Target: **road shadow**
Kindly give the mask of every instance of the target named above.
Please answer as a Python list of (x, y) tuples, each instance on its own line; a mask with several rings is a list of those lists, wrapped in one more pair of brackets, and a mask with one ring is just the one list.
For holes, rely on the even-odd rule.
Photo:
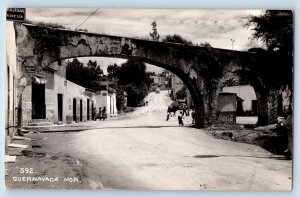
[(127, 129), (144, 128), (156, 129), (163, 128), (181, 127), (183, 126), (149, 126), (145, 125), (143, 126), (120, 126), (102, 127), (74, 127), (76, 126), (61, 128), (41, 128), (33, 130), (31, 130), (31, 132), (36, 133), (49, 133), (62, 132), (66, 133), (77, 132), (99, 129), (99, 130), (104, 129)]
[(179, 127), (183, 127), (181, 126), (150, 126), (144, 125), (146, 126), (127, 126), (111, 127), (102, 127), (92, 128), (95, 129), (121, 129), (136, 128), (156, 128), (154, 129), (159, 128), (164, 128)]
[(247, 155), (194, 155), (196, 156), (192, 156), (190, 157), (199, 158), (209, 158), (226, 157), (234, 157), (251, 158), (263, 158), (268, 159), (285, 160), (292, 160), (289, 158), (285, 158), (287, 157), (279, 155), (271, 156), (263, 156)]

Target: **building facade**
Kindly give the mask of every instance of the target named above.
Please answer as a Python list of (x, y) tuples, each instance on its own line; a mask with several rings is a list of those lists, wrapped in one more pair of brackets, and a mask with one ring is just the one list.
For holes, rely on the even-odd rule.
[(16, 100), (15, 96), (16, 70), (16, 42), (15, 35), (14, 26), (12, 21), (7, 21), (6, 24), (6, 38), (7, 36), (6, 43), (6, 64), (5, 69), (6, 67), (5, 89), (5, 138), (6, 146), (12, 140), (12, 136), (13, 136), (16, 130), (17, 125), (16, 120)]
[(257, 107), (257, 98), (253, 87), (249, 85), (241, 85), (239, 86), (233, 86), (223, 87), (223, 92), (234, 93), (240, 98), (243, 100), (241, 108), (243, 108), (238, 111), (242, 110), (244, 112), (237, 114), (240, 115), (256, 115), (258, 110)]
[[(6, 84), (5, 117), (6, 145), (10, 142), (17, 129), (27, 126), (40, 125), (47, 123), (47, 125), (56, 124), (65, 124), (74, 122), (87, 121), (92, 120), (93, 112), (93, 108), (100, 106), (106, 107), (109, 117), (117, 116), (116, 101), (116, 94), (114, 90), (110, 89), (103, 90), (99, 94), (95, 91), (85, 88), (66, 79), (66, 61), (60, 61), (53, 63), (38, 70), (38, 66), (32, 66), (28, 68), (17, 68), (16, 57), (17, 52), (16, 45), (15, 29), (13, 22), (7, 22), (6, 27), (7, 40), (6, 47)], [(22, 91), (22, 95), (16, 99), (16, 91)], [(20, 103), (21, 108), (17, 108), (17, 103)], [(18, 82), (14, 79), (20, 79)]]
[(105, 107), (107, 115), (107, 117), (113, 117), (117, 116), (116, 98), (116, 94), (115, 90), (111, 88), (107, 88), (106, 90), (97, 91), (94, 97), (96, 105), (95, 104), (96, 110), (99, 110), (99, 108), (103, 109)]

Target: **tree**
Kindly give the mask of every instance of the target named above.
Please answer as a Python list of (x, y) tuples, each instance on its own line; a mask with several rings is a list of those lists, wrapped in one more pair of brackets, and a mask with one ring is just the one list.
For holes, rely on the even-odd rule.
[(151, 73), (146, 73), (146, 64), (141, 61), (134, 59), (129, 59), (119, 67), (116, 64), (107, 66), (108, 77), (111, 78), (115, 77), (118, 84), (113, 88), (117, 89), (117, 106), (122, 110), (122, 105), (124, 98), (124, 91), (128, 92), (127, 93), (127, 105), (134, 107), (138, 106), (148, 93), (148, 90), (152, 81), (150, 77)]
[(203, 42), (198, 45), (201, 47), (212, 48), (212, 46), (207, 42)]
[(176, 34), (170, 35), (170, 34), (166, 36), (162, 41), (167, 42), (180, 43), (192, 45), (193, 43), (190, 41), (184, 38), (180, 35)]
[(156, 41), (158, 41), (160, 37), (160, 36), (157, 31), (157, 27), (156, 29), (157, 25), (156, 21), (154, 21), (151, 23), (153, 32), (151, 33), (149, 33), (151, 38)]
[(107, 69), (108, 77), (110, 80), (113, 80), (118, 78), (120, 68), (116, 63), (112, 65), (108, 65)]
[(146, 73), (146, 64), (138, 60), (128, 59), (127, 62), (123, 63), (121, 66), (119, 72), (118, 70), (119, 80), (119, 84), (124, 85), (126, 85), (130, 83), (139, 84), (144, 82), (145, 81)]
[(97, 63), (95, 60), (94, 62), (90, 60), (89, 61), (87, 65), (88, 66), (84, 66), (82, 62), (81, 62), (76, 58), (71, 61), (67, 61), (66, 74), (66, 79), (71, 81), (81, 86), (95, 90), (99, 90), (100, 86), (100, 82), (101, 76), (103, 73), (103, 71)]
[(143, 100), (148, 93), (148, 90), (145, 83), (136, 84), (134, 83), (130, 83), (125, 86), (124, 87), (124, 88), (127, 93), (127, 105), (130, 106), (134, 107), (139, 106), (139, 105)]
[(103, 76), (103, 71), (97, 63), (97, 61), (94, 61), (94, 62), (90, 60), (89, 60), (87, 64), (88, 70), (90, 71), (88, 71), (91, 75), (91, 76), (90, 80), (93, 81), (100, 81), (101, 77), (102, 74)]
[(293, 15), (292, 11), (288, 10), (266, 10), (262, 15), (256, 16), (252, 16), (254, 15), (249, 16), (245, 25), (248, 27), (253, 26), (252, 30), (254, 31), (252, 35), (254, 39), (261, 39), (268, 51), (283, 51), (287, 53), (291, 54), (293, 50)]
[[(254, 51), (261, 55), (259, 61), (259, 66), (256, 68), (258, 73), (265, 79), (265, 83), (271, 87), (278, 89), (278, 87), (282, 87), (288, 85), (292, 90), (293, 66), (293, 15), (292, 11), (288, 10), (265, 10), (261, 15), (257, 16), (250, 15), (247, 19), (247, 21), (245, 24), (247, 28), (252, 27), (253, 32), (252, 37), (253, 39), (257, 39), (262, 41), (266, 50), (260, 49), (251, 49), (251, 51)], [(270, 76), (270, 71), (273, 73)], [(266, 58), (267, 55), (270, 58)]]

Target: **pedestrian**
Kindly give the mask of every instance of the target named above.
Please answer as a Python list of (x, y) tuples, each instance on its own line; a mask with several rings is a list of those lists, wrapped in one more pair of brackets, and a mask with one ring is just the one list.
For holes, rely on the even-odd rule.
[(184, 103), (183, 105), (182, 110), (184, 112), (181, 114), (187, 116), (187, 107)]
[(170, 112), (167, 112), (167, 116), (166, 121), (168, 121), (170, 117)]
[(96, 108), (93, 108), (92, 116), (92, 120), (95, 121), (96, 119)]
[(102, 114), (102, 109), (103, 108), (99, 107), (99, 112), (97, 116), (98, 118), (99, 116), (99, 120), (101, 120)]
[(192, 124), (195, 124), (195, 111), (193, 109), (191, 113), (192, 119)]
[(287, 113), (287, 115), (286, 119), (282, 122), (280, 124), (281, 127), (283, 128), (287, 135), (288, 141), (288, 146), (286, 150), (284, 152), (285, 155), (288, 159), (291, 155), (292, 157), (293, 151), (293, 138), (292, 123), (293, 119), (292, 121), (292, 110), (290, 109), (288, 109), (286, 113)]
[(106, 113), (106, 109), (107, 108), (103, 107), (102, 112), (102, 119), (105, 120), (107, 116)]
[(182, 126), (184, 125), (183, 120), (183, 116), (181, 111), (180, 114), (178, 116), (178, 121), (179, 125), (183, 125)]

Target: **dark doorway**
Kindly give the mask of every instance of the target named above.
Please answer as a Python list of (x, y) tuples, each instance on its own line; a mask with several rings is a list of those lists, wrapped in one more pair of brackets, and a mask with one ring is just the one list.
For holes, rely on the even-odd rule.
[(93, 121), (95, 117), (94, 116), (95, 112), (93, 111), (95, 110), (94, 107), (94, 102), (92, 100), (92, 119)]
[(77, 121), (77, 118), (76, 115), (77, 117), (76, 112), (76, 98), (73, 98), (73, 121)]
[(237, 107), (236, 112), (237, 116), (243, 116), (244, 115), (243, 110), (243, 100), (237, 100)]
[(90, 118), (90, 101), (91, 100), (87, 99), (87, 120), (91, 119)]
[(32, 119), (44, 119), (46, 118), (46, 114), (45, 97), (45, 84), (40, 84), (32, 83)]
[(82, 99), (80, 99), (80, 121), (82, 121)]
[(63, 121), (63, 94), (58, 94), (58, 102), (57, 100), (58, 104), (58, 121)]

